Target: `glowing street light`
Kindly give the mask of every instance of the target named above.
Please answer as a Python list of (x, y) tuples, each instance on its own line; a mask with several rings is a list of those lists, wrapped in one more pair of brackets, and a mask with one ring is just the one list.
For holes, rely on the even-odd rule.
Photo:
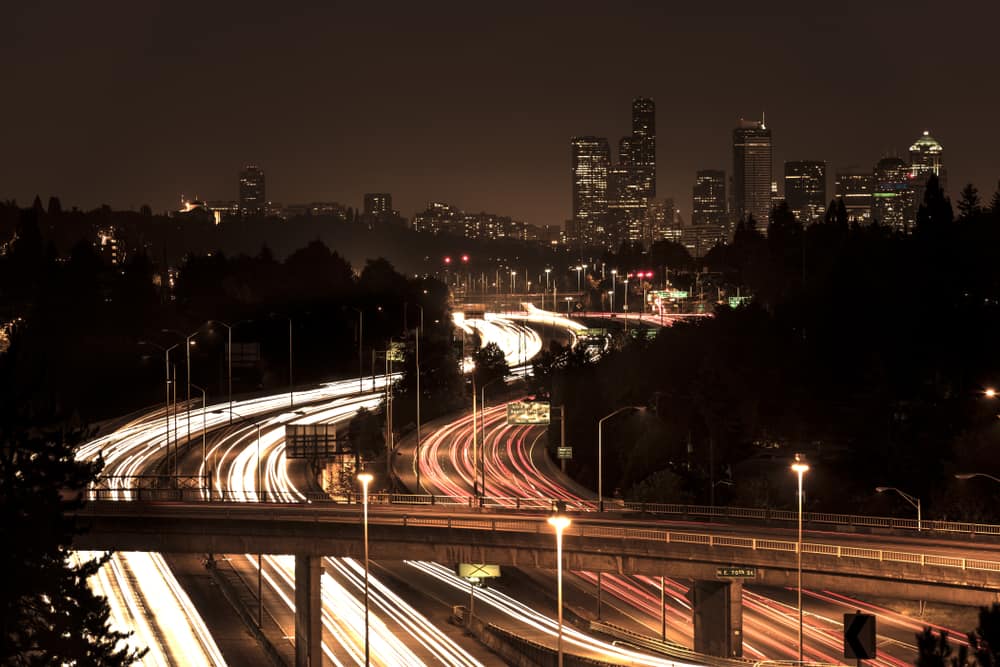
[(895, 487), (890, 487), (880, 486), (875, 489), (879, 494), (888, 491), (894, 491), (917, 509), (917, 527), (919, 533), (922, 529), (922, 516), (921, 503), (920, 499)]
[(364, 580), (364, 606), (365, 628), (365, 664), (367, 667), (370, 663), (369, 612), (369, 557), (368, 534), (368, 493), (369, 485), (373, 479), (372, 473), (362, 473), (357, 476), (358, 481), (362, 484), (363, 494), (363, 516), (364, 562), (365, 573)]
[(577, 272), (578, 284), (578, 292), (582, 291), (581, 290), (581, 271), (583, 270), (583, 266), (578, 265), (578, 266), (574, 267)]
[(557, 645), (558, 667), (563, 667), (563, 606), (562, 583), (562, 539), (564, 530), (571, 524), (571, 520), (567, 517), (563, 515), (555, 515), (548, 518), (548, 523), (555, 529), (557, 550), (557, 596), (558, 630)]
[(991, 399), (996, 398), (998, 393), (995, 388), (990, 387), (990, 388), (985, 389), (983, 393), (985, 397)]
[(797, 598), (799, 621), (798, 637), (799, 655), (799, 663), (803, 662), (803, 617), (802, 594), (802, 534), (803, 512), (803, 476), (810, 468), (800, 454), (796, 453), (791, 469), (797, 474), (798, 486), (798, 523), (797, 554)]

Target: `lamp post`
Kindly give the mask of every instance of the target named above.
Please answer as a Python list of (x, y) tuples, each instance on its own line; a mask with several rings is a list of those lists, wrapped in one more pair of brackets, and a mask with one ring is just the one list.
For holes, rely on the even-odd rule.
[(572, 523), (568, 517), (561, 515), (550, 516), (547, 522), (555, 528), (557, 551), (557, 604), (558, 624), (557, 647), (558, 667), (563, 667), (563, 607), (562, 584), (562, 539), (564, 530)]
[[(480, 486), (484, 499), (486, 495), (485, 490), (485, 411), (486, 407), (485, 394), (485, 389), (490, 385), (498, 381), (506, 379), (502, 376), (493, 379), (483, 384), (480, 390), (481, 399), (479, 408), (480, 414), (479, 425), (481, 430), (480, 445), (481, 449), (478, 462), (474, 458), (474, 479), (481, 472), (481, 481)], [(476, 467), (477, 463), (480, 463), (481, 471)], [(474, 489), (476, 485), (474, 482)]]
[(611, 301), (612, 307), (612, 312), (614, 312), (613, 304), (614, 300), (614, 293), (616, 289), (616, 283), (617, 269), (613, 269), (610, 271), (612, 278), (612, 297)]
[(358, 314), (358, 343), (359, 365), (359, 392), (363, 392), (363, 379), (364, 375), (363, 370), (363, 311), (357, 308), (353, 308)]
[(513, 296), (516, 291), (516, 282), (517, 274), (516, 270), (511, 270), (511, 295)]
[(581, 272), (583, 268), (583, 267), (579, 265), (574, 268), (577, 272), (578, 292), (582, 291), (581, 290)]
[(232, 327), (234, 326), (219, 320), (209, 320), (208, 324), (218, 324), (227, 328), (227, 355), (228, 397), (230, 416), (230, 425), (232, 422), (232, 417), (233, 413), (232, 408), (233, 403), (232, 396)]
[(604, 512), (603, 499), (603, 448), (602, 443), (603, 427), (603, 423), (607, 420), (626, 410), (642, 410), (642, 406), (624, 406), (613, 411), (599, 420), (598, 437), (598, 478), (597, 482), (598, 488), (598, 511)]
[(155, 347), (164, 352), (165, 358), (165, 414), (167, 455), (169, 460), (170, 438), (170, 390), (171, 386), (170, 369), (170, 352), (177, 347), (180, 343), (165, 347), (149, 341), (139, 341), (139, 345), (147, 345)]
[(208, 474), (207, 459), (206, 419), (207, 397), (207, 393), (205, 389), (195, 384), (191, 384), (192, 387), (201, 392), (202, 396), (202, 467), (206, 476)]
[(421, 488), (420, 479), (421, 425), (421, 411), (420, 368), (420, 358), (419, 354), (420, 346), (420, 338), (423, 330), (424, 322), (424, 310), (422, 306), (417, 304), (420, 314), (420, 324), (416, 331), (415, 344), (416, 384), (416, 483), (418, 494)]
[(566, 307), (567, 317), (570, 317), (570, 304), (573, 298), (568, 296), (564, 298), (566, 302)]
[(289, 374), (289, 390), (290, 406), (294, 408), (294, 392), (293, 355), (293, 321), (292, 317), (283, 314), (271, 313), (270, 317), (276, 318), (279, 317), (287, 320), (288, 328), (288, 352)]
[(895, 487), (889, 487), (881, 486), (876, 488), (876, 492), (881, 493), (888, 491), (895, 491), (909, 503), (915, 507), (917, 511), (917, 526), (918, 532), (922, 531), (922, 512), (920, 499)]
[[(550, 290), (550, 280), (551, 268), (546, 268), (544, 269), (546, 281), (546, 286), (545, 293), (548, 294)], [(545, 302), (546, 300), (543, 296), (542, 303), (542, 308), (545, 309)], [(555, 310), (555, 304), (553, 300), (553, 305)]]
[(798, 517), (797, 558), (797, 600), (799, 620), (798, 636), (799, 654), (799, 663), (803, 662), (803, 617), (802, 594), (802, 535), (803, 513), (803, 476), (810, 468), (801, 455), (797, 453), (791, 468), (797, 475), (798, 489)]
[(357, 478), (362, 485), (363, 495), (363, 518), (364, 552), (364, 566), (365, 570), (364, 583), (364, 607), (365, 629), (365, 666), (370, 665), (369, 618), (369, 557), (368, 534), (368, 489), (373, 477), (370, 473), (360, 473)]

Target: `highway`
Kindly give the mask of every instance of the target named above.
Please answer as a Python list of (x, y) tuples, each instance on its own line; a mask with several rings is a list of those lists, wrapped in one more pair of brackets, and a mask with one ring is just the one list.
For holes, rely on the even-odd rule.
[[(283, 449), (283, 427), (286, 423), (335, 422), (349, 419), (361, 407), (375, 408), (384, 392), (385, 376), (375, 376), (373, 391), (358, 392), (357, 379), (328, 383), (316, 389), (296, 392), (296, 410), (286, 412), (287, 394), (237, 401), (232, 406), (235, 425), (200, 453), (197, 443), (202, 429), (213, 434), (231, 423), (228, 402), (190, 411), (191, 424), (187, 424), (188, 413), (182, 409), (168, 416), (159, 408), (79, 447), (77, 457), (86, 461), (103, 455), (106, 477), (124, 478), (164, 471), (169, 440), (192, 433), (192, 440), (179, 464), (181, 474), (210, 475), (213, 492), (252, 501), (257, 499), (258, 459), (263, 488), (273, 497), (296, 499), (302, 497), (288, 475)], [(110, 601), (114, 627), (135, 632), (131, 644), (150, 648), (142, 665), (226, 664), (203, 619), (158, 553), (118, 552), (91, 584)], [(417, 612), (372, 579), (373, 657), (376, 664), (424, 664), (475, 665), (480, 663)], [(358, 620), (358, 590), (357, 563), (346, 559), (328, 559), (324, 577), (324, 652), (333, 664), (363, 661), (363, 622)], [(477, 321), (468, 325), (487, 341), (497, 342), (513, 362), (525, 362), (540, 349), (540, 338), (533, 330), (510, 323)], [(269, 557), (264, 560), (263, 576), (269, 586), (263, 597), (271, 608), (275, 601), (293, 613), (293, 558)], [(394, 639), (408, 633), (413, 645), (423, 647), (421, 658)], [(256, 571), (257, 558), (252, 555), (242, 555), (241, 569)], [(129, 500), (132, 490), (124, 488), (111, 489), (112, 495)], [(257, 427), (244, 422), (258, 420), (262, 436), (257, 442)]]
[[(544, 449), (542, 427), (506, 425), (503, 405), (488, 409), (480, 427), (485, 429), (486, 495), (497, 498), (530, 497), (565, 500), (574, 509), (595, 509), (594, 494), (560, 475)], [(883, 665), (911, 664), (915, 654), (914, 633), (933, 623), (830, 591), (804, 590), (806, 614), (806, 659), (842, 663), (842, 614), (862, 608), (878, 615), (881, 658), (875, 663)], [(744, 590), (744, 648), (746, 656), (758, 659), (797, 659), (797, 613), (794, 590), (749, 587)], [(472, 416), (465, 416), (435, 430), (424, 438), (421, 461), (426, 486), (446, 495), (470, 495), (473, 476)], [(602, 584), (606, 597), (612, 595), (626, 616), (633, 616), (648, 634), (659, 633), (660, 582), (653, 578), (604, 575)], [(683, 582), (665, 579), (669, 639), (691, 646), (691, 611), (685, 595), (689, 589)], [(892, 548), (901, 544), (912, 546), (912, 539), (841, 534), (834, 531), (810, 531), (807, 539), (843, 540), (847, 543)], [(921, 546), (935, 554), (984, 557), (980, 548), (971, 551), (947, 539)], [(580, 571), (573, 576), (593, 595), (596, 591), (596, 575)], [(725, 525), (726, 530), (760, 534), (760, 528)], [(960, 645), (965, 634), (944, 627)], [(678, 522), (691, 529), (698, 523)], [(720, 529), (719, 523), (707, 524)], [(785, 529), (786, 538), (793, 531)]]

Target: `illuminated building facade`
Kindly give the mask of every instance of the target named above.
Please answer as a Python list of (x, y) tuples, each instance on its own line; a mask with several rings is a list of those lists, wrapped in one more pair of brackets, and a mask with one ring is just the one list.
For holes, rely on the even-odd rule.
[(873, 177), (871, 173), (853, 172), (839, 172), (836, 174), (835, 191), (836, 197), (844, 202), (848, 217), (848, 221), (863, 225), (869, 224), (872, 219), (872, 207)]
[(740, 119), (738, 127), (733, 130), (733, 185), (731, 194), (733, 201), (732, 212), (737, 221), (752, 214), (760, 231), (765, 232), (771, 206), (772, 162), (772, 134), (763, 121), (748, 121)]
[(711, 225), (721, 229), (728, 229), (729, 217), (726, 195), (726, 178), (724, 170), (701, 170), (696, 173), (696, 179), (692, 191), (692, 209), (691, 224), (696, 227)]
[(886, 157), (879, 161), (874, 170), (872, 214), (873, 220), (903, 234), (911, 229), (914, 219), (913, 194), (911, 186), (912, 176), (910, 168), (903, 160), (895, 157)]
[(923, 203), (927, 180), (932, 174), (938, 176), (942, 190), (946, 189), (946, 173), (943, 163), (943, 146), (930, 135), (928, 131), (924, 131), (921, 136), (909, 147), (910, 169), (912, 179), (911, 186), (913, 193), (914, 219), (916, 210)]
[(388, 215), (392, 213), (392, 196), (388, 193), (366, 193), (363, 198), (364, 212), (365, 216), (377, 216)]
[(789, 208), (794, 214), (797, 220), (804, 225), (812, 224), (823, 219), (827, 204), (826, 191), (826, 163), (821, 161), (790, 161), (785, 163), (784, 179), (785, 187), (785, 200)]
[(632, 175), (631, 180), (638, 196), (649, 202), (656, 196), (656, 152), (655, 107), (653, 100), (648, 98), (635, 98), (632, 103), (632, 133), (628, 147), (629, 153), (628, 160)]
[(257, 165), (249, 164), (240, 172), (239, 187), (239, 202), (240, 214), (246, 216), (258, 216), (266, 214), (267, 206), (264, 171)]
[(582, 136), (573, 138), (571, 144), (572, 174), (572, 228), (574, 240), (582, 246), (603, 245), (606, 241), (605, 225), (608, 208), (608, 194), (610, 159), (609, 145), (606, 138), (591, 136)]

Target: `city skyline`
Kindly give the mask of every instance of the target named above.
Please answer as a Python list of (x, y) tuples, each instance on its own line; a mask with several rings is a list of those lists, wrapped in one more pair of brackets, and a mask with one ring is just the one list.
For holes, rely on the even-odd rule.
[[(495, 210), (533, 224), (563, 224), (571, 215), (571, 197), (565, 186), (566, 142), (578, 135), (625, 136), (631, 128), (620, 108), (638, 95), (658, 102), (657, 195), (674, 198), (686, 219), (690, 219), (689, 193), (699, 169), (731, 169), (730, 133), (739, 117), (758, 118), (763, 111), (774, 130), (774, 171), (788, 160), (821, 159), (829, 171), (869, 170), (887, 153), (904, 157), (913, 138), (928, 129), (948, 147), (950, 195), (970, 180), (985, 194), (995, 189), (1000, 151), (988, 110), (1000, 104), (989, 82), (990, 62), (976, 48), (998, 8), (984, 7), (961, 40), (948, 37), (962, 17), (958, 7), (938, 12), (931, 3), (887, 3), (869, 9), (845, 3), (835, 15), (808, 16), (785, 3), (709, 16), (692, 9), (634, 8), (608, 18), (583, 7), (571, 17), (551, 6), (526, 15), (513, 10), (490, 18), (488, 32), (454, 30), (473, 17), (458, 5), (417, 11), (404, 6), (376, 15), (370, 9), (312, 7), (282, 18), (276, 32), (264, 4), (241, 4), (238, 22), (225, 5), (199, 9), (196, 29), (184, 6), (23, 7), (5, 22), (13, 28), (0, 53), (17, 64), (11, 84), (29, 104), (15, 105), (8, 122), (14, 127), (0, 181), (5, 199), (57, 195), (72, 206), (171, 209), (182, 192), (210, 199), (237, 199), (232, 177), (244, 163), (259, 163), (268, 175), (268, 193), (278, 202), (337, 201), (359, 208), (365, 192), (392, 192), (398, 209), (406, 216), (434, 201), (450, 201), (468, 210)], [(574, 69), (573, 35), (609, 40), (591, 67)], [(907, 35), (924, 27), (930, 14), (949, 47), (912, 52)], [(844, 46), (807, 67), (795, 58), (817, 35)], [(365, 59), (354, 58), (364, 37), (357, 28), (378, 24), (380, 53)], [(274, 34), (295, 35), (295, 48), (253, 48)], [(952, 90), (975, 89), (977, 102), (958, 111)], [(889, 75), (870, 63), (887, 63), (904, 51), (908, 61)], [(42, 32), (48, 37), (44, 56), (33, 50), (28, 36)], [(251, 75), (264, 91), (246, 108)], [(321, 27), (342, 24), (335, 40), (320, 39)], [(467, 56), (457, 63), (445, 53), (467, 44)], [(767, 71), (764, 78), (741, 76), (741, 69)], [(448, 49), (433, 47), (447, 36), (458, 42)], [(101, 51), (85, 47), (101, 40), (114, 45)], [(853, 77), (849, 89), (837, 84), (846, 71)], [(758, 40), (756, 34), (782, 34), (782, 40)], [(940, 86), (941, 95), (922, 94), (926, 86)], [(332, 81), (329, 92), (314, 85), (319, 79)], [(517, 54), (505, 46), (519, 35)], [(856, 100), (868, 100), (861, 119)], [(742, 68), (727, 66), (738, 53)]]

